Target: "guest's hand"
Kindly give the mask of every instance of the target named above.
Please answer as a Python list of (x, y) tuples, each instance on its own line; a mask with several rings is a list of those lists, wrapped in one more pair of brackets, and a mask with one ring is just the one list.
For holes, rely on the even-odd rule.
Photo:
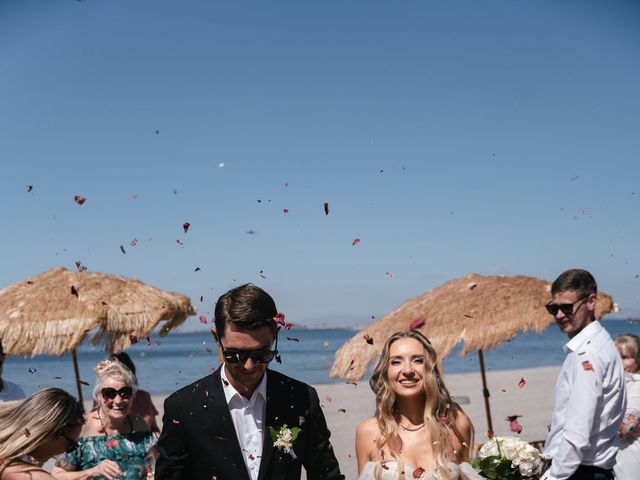
[(109, 480), (115, 480), (119, 479), (122, 474), (121, 470), (117, 463), (111, 460), (104, 460), (96, 466), (90, 469), (89, 470), (93, 478), (103, 476)]

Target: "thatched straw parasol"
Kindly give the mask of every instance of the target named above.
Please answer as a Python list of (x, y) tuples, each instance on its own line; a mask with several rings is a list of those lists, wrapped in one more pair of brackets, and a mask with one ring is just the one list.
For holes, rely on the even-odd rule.
[(0, 290), (0, 335), (6, 352), (15, 355), (36, 355), (41, 354), (60, 355), (69, 351), (73, 352), (79, 396), (82, 397), (77, 365), (76, 347), (82, 342), (89, 331), (94, 330), (91, 340), (92, 344), (105, 343), (107, 352), (119, 352), (132, 343), (133, 336), (142, 338), (152, 331), (160, 321), (167, 321), (160, 332), (161, 337), (196, 313), (187, 296), (166, 292), (133, 279), (97, 272), (75, 272), (62, 268), (55, 268)]
[[(540, 333), (555, 319), (545, 311), (544, 305), (550, 300), (550, 283), (544, 280), (523, 276), (485, 276), (470, 274), (461, 278), (450, 281), (420, 296), (407, 301), (390, 313), (357, 334), (338, 350), (330, 373), (332, 377), (344, 377), (350, 380), (357, 380), (364, 375), (369, 364), (380, 355), (384, 342), (395, 332), (408, 329), (412, 322), (422, 323), (417, 329), (427, 336), (438, 353), (440, 360), (448, 355), (458, 342), (463, 342), (462, 356), (471, 351), (478, 351), (483, 382), (488, 424), (490, 431), (492, 426), (484, 368), (483, 350), (491, 349), (513, 338), (519, 331)], [(596, 313), (597, 319), (614, 310), (613, 300), (606, 294), (599, 292)], [(373, 341), (365, 341), (367, 334)]]

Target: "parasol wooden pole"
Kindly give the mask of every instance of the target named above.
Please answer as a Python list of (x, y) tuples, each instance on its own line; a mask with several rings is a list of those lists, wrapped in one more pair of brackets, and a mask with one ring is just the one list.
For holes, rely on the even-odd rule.
[(489, 399), (490, 393), (487, 387), (483, 354), (483, 350), (479, 349), (478, 351), (482, 382), (484, 402), (487, 420), (488, 429), (493, 435), (493, 430)]
[(78, 398), (80, 405), (82, 405), (84, 410), (83, 396), (82, 393), (82, 387), (80, 379), (79, 368), (78, 364), (77, 351), (75, 347), (72, 350), (73, 361), (76, 381), (78, 393)]

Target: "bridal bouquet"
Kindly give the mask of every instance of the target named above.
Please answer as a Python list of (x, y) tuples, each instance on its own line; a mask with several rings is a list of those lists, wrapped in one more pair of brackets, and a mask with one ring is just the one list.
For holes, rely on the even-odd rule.
[(537, 480), (542, 470), (544, 462), (537, 449), (522, 440), (512, 437), (494, 437), (482, 446), (473, 465), (484, 478), (495, 480)]

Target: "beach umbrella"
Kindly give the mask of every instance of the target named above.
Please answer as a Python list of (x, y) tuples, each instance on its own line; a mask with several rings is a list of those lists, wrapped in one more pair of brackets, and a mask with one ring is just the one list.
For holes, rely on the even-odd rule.
[(6, 353), (17, 355), (33, 355), (46, 354), (58, 356), (71, 350), (73, 357), (74, 367), (80, 400), (82, 395), (77, 359), (77, 348), (91, 332), (91, 344), (105, 343), (105, 351), (112, 353), (121, 351), (139, 338), (144, 338), (162, 321), (166, 321), (159, 333), (163, 337), (172, 329), (184, 322), (188, 316), (196, 314), (189, 298), (183, 295), (167, 292), (145, 284), (139, 280), (110, 274), (85, 271), (72, 271), (59, 267), (11, 285), (0, 291), (0, 336)]
[[(449, 354), (458, 343), (463, 342), (461, 357), (472, 351), (478, 351), (488, 428), (492, 430), (489, 395), (486, 383), (483, 352), (511, 339), (519, 332), (541, 332), (555, 320), (543, 306), (550, 301), (550, 283), (544, 280), (525, 276), (484, 276), (476, 274), (469, 274), (463, 277), (450, 281), (422, 295), (407, 301), (391, 312), (362, 330), (338, 349), (330, 374), (334, 378), (343, 377), (353, 382), (362, 377), (373, 360), (378, 357), (387, 338), (398, 331), (414, 328), (427, 336), (436, 350), (440, 361)], [(597, 319), (614, 310), (614, 303), (609, 295), (598, 291), (596, 310)]]

